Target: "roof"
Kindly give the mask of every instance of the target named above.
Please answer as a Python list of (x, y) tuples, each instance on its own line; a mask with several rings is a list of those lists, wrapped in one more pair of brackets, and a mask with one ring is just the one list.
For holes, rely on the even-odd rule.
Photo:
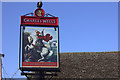
[(58, 76), (53, 78), (117, 78), (118, 76), (118, 52), (120, 51), (114, 51), (112, 52), (82, 52), (78, 53), (80, 52), (74, 53), (61, 53), (60, 56), (60, 66), (61, 72), (58, 72)]

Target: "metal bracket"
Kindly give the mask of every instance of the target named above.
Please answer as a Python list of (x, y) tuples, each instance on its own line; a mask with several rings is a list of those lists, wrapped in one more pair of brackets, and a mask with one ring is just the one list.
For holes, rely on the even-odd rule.
[(51, 16), (52, 17), (56, 17), (48, 13), (44, 15), (46, 15), (46, 17)]
[(22, 74), (26, 76), (28, 80), (30, 80), (30, 79), (27, 74), (22, 71)]
[[(55, 71), (54, 73), (50, 72), (39, 71), (35, 72), (30, 72), (26, 73), (22, 71), (21, 74), (22, 75), (24, 75), (29, 79), (28, 75), (34, 75), (32, 76), (36, 75), (35, 76), (39, 76), (39, 78), (44, 79), (45, 76), (50, 76), (52, 77), (48, 80), (52, 79), (53, 76), (57, 76), (57, 73)], [(36, 77), (36, 78), (37, 78), (38, 77)]]
[(4, 57), (5, 55), (4, 54), (0, 54), (0, 57)]
[(26, 16), (31, 14), (33, 17), (33, 13), (29, 13), (22, 16)]

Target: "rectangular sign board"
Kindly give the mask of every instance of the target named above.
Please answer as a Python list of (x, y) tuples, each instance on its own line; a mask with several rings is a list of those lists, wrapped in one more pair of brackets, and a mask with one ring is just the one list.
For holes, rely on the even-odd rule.
[(22, 29), (22, 68), (59, 68), (59, 52), (58, 48), (59, 50), (58, 41), (58, 28), (54, 29), (54, 27), (52, 28), (53, 27), (48, 28), (36, 27), (26, 27)]
[(53, 27), (58, 26), (58, 17), (45, 17), (41, 18), (33, 16), (21, 16), (21, 25), (23, 25), (27, 26), (25, 25), (30, 26), (55, 26)]

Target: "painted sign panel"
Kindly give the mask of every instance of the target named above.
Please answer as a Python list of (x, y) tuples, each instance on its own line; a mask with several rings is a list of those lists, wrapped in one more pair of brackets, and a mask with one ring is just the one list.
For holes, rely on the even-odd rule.
[(45, 17), (41, 18), (32, 16), (21, 16), (21, 25), (23, 25), (27, 26), (25, 25), (30, 26), (58, 26), (58, 17)]
[(59, 59), (58, 52), (58, 29), (56, 28), (57, 29), (52, 28), (48, 28), (32, 27), (26, 27), (23, 29), (22, 38), (22, 45), (23, 43), (22, 50), (22, 67), (29, 67), (33, 68), (33, 67), (37, 68), (35, 67), (40, 68), (58, 68), (59, 66), (59, 61), (58, 57)]

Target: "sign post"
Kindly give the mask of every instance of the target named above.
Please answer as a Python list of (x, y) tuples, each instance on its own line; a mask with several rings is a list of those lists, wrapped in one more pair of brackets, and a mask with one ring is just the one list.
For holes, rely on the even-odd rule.
[(2, 80), (2, 57), (4, 57), (4, 54), (0, 54), (0, 80)]
[(25, 74), (24, 71), (32, 71), (39, 72), (43, 74), (45, 72), (43, 71), (52, 72), (56, 72), (60, 71), (59, 50), (59, 32), (58, 17), (45, 17), (45, 12), (42, 8), (41, 10), (42, 4), (42, 2), (38, 2), (37, 7), (39, 8), (35, 10), (34, 13), (35, 16), (21, 16), (20, 29), (20, 42), (19, 59), (19, 67), (21, 71)]

